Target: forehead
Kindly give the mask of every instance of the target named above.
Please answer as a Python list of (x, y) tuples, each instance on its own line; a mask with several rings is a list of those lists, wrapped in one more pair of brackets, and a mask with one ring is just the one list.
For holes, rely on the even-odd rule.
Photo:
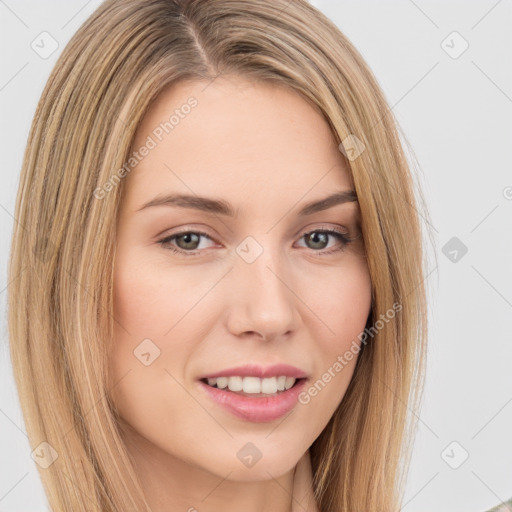
[(247, 200), (254, 197), (282, 200), (285, 193), (296, 200), (314, 189), (315, 195), (336, 190), (354, 188), (346, 160), (338, 149), (335, 138), (321, 112), (301, 95), (287, 87), (271, 83), (253, 82), (237, 76), (220, 76), (212, 82), (196, 81), (181, 81), (164, 90), (151, 105), (138, 128), (132, 147), (132, 152), (146, 146), (151, 148), (128, 175), (128, 198), (141, 195), (146, 199), (165, 190), (193, 194), (222, 196), (236, 205), (241, 199), (241, 194)]

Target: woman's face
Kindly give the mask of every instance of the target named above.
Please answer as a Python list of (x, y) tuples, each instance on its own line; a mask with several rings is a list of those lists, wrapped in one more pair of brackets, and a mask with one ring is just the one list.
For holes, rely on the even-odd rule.
[[(114, 279), (115, 341), (111, 355), (112, 397), (121, 417), (131, 451), (163, 469), (173, 464), (185, 471), (199, 471), (238, 481), (260, 480), (289, 472), (322, 431), (345, 394), (356, 363), (358, 334), (363, 331), (371, 307), (371, 286), (359, 225), (357, 201), (321, 203), (328, 196), (354, 189), (345, 161), (323, 117), (297, 93), (276, 86), (251, 83), (239, 77), (219, 77), (211, 83), (180, 83), (162, 93), (147, 113), (136, 134), (133, 150), (139, 163), (127, 175), (118, 224)], [(202, 379), (225, 374), (233, 379), (219, 379), (220, 389), (211, 387)], [(349, 349), (356, 353), (350, 361), (343, 356)], [(266, 397), (254, 395), (261, 385)], [(281, 391), (292, 384), (296, 374), (296, 387)], [(231, 370), (248, 365), (252, 368)]]

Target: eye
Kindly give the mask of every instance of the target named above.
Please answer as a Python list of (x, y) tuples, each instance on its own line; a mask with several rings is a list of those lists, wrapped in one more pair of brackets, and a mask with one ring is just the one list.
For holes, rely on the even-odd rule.
[[(345, 247), (359, 236), (352, 237), (347, 233), (338, 230), (322, 228), (306, 232), (301, 235), (300, 239), (304, 238), (306, 242), (314, 251), (320, 255), (332, 254), (345, 249)], [(202, 251), (198, 248), (202, 237), (213, 240), (207, 233), (199, 231), (189, 231), (191, 230), (173, 234), (158, 241), (162, 247), (175, 253), (185, 256), (194, 256)], [(331, 237), (339, 242), (334, 248), (326, 251), (317, 249), (324, 249), (328, 244)]]
[(327, 251), (324, 250), (320, 251), (315, 251), (321, 255), (332, 254), (344, 250), (347, 245), (358, 237), (350, 237), (348, 233), (344, 233), (340, 231), (331, 229), (317, 229), (302, 234), (301, 239), (304, 238), (307, 243), (312, 244), (312, 248), (317, 249), (324, 249), (328, 243), (330, 237), (335, 239), (339, 242), (334, 248)]
[[(184, 231), (180, 233), (174, 234), (159, 241), (163, 248), (169, 249), (174, 252), (189, 255), (195, 255), (198, 247), (201, 237), (205, 237), (211, 239), (209, 235), (206, 233), (198, 231)], [(177, 248), (170, 243), (176, 241)]]

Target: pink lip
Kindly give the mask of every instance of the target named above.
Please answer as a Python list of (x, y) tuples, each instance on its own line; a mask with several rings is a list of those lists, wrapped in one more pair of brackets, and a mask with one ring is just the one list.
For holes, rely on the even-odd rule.
[(303, 379), (296, 382), (294, 386), (288, 390), (281, 392), (274, 396), (262, 397), (242, 395), (223, 389), (215, 388), (201, 381), (198, 382), (202, 389), (217, 403), (236, 416), (242, 419), (254, 422), (268, 422), (273, 421), (281, 417), (293, 409), (298, 402), (298, 396), (304, 387), (307, 379)]
[(238, 367), (234, 367), (199, 377), (202, 379), (219, 377), (242, 376), (240, 377), (251, 376), (262, 378), (277, 376), (282, 376), (293, 377), (297, 379), (306, 378), (307, 374), (298, 368), (285, 364), (277, 364), (264, 367), (259, 365), (251, 364)]

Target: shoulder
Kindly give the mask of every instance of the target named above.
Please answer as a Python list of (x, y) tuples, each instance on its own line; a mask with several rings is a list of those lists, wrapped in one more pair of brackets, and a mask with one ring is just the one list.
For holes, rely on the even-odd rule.
[(485, 512), (512, 512), (512, 498), (507, 501), (500, 504)]

